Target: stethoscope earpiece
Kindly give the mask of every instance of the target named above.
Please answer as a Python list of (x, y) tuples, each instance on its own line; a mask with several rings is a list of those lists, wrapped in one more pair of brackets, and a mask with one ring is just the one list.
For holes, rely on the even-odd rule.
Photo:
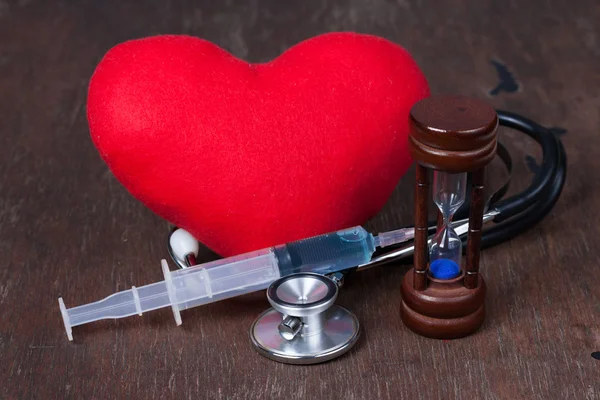
[(181, 268), (184, 269), (197, 264), (196, 259), (198, 255), (200, 247), (199, 246), (199, 242), (187, 231), (178, 227), (177, 229), (173, 230), (169, 237), (168, 246), (169, 253), (174, 262)]

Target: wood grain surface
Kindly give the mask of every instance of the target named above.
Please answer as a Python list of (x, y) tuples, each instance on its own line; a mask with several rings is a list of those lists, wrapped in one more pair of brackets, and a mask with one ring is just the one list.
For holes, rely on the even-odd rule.
[[(17, 0), (0, 2), (0, 310), (0, 399), (172, 399), (284, 398), (289, 399), (600, 399), (600, 362), (590, 355), (600, 349), (600, 212), (600, 28), (600, 7), (597, 0), (476, 1), (430, 2), (413, 0), (233, 1), (66, 1)], [(434, 93), (455, 93), (481, 97), (496, 107), (521, 113), (548, 126), (559, 126), (569, 130), (563, 137), (569, 159), (567, 185), (553, 212), (533, 230), (481, 254), (481, 271), (488, 285), (487, 320), (475, 336), (453, 341), (439, 341), (416, 336), (402, 325), (399, 316), (401, 278), (409, 266), (392, 266), (369, 270), (348, 280), (337, 302), (356, 312), (364, 332), (356, 347), (342, 358), (316, 366), (292, 366), (275, 363), (258, 355), (249, 343), (248, 330), (253, 319), (268, 306), (263, 292), (183, 312), (183, 326), (176, 327), (169, 309), (117, 321), (105, 321), (74, 329), (75, 342), (67, 342), (56, 299), (62, 295), (68, 307), (90, 302), (114, 292), (162, 279), (159, 260), (167, 257), (166, 244), (169, 225), (136, 202), (108, 171), (89, 139), (85, 112), (87, 83), (97, 63), (110, 47), (124, 40), (162, 33), (187, 33), (208, 39), (249, 61), (268, 61), (298, 41), (327, 31), (351, 30), (385, 36), (410, 50), (429, 79)], [(414, 168), (401, 182), (383, 211), (366, 226), (376, 232), (412, 223)], [(512, 193), (527, 186), (541, 154), (534, 143), (513, 131), (501, 130), (498, 138), (512, 150), (516, 162)], [(200, 262), (215, 256), (204, 250)], [(492, 162), (491, 171), (501, 168)]]

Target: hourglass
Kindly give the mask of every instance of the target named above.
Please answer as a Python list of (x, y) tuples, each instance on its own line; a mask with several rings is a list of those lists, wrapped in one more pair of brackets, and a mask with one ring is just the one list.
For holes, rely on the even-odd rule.
[[(401, 317), (406, 326), (415, 332), (428, 337), (444, 339), (463, 337), (476, 331), (482, 325), (485, 315), (485, 283), (479, 272), (479, 257), (484, 207), (484, 170), (495, 155), (498, 118), (494, 109), (483, 101), (460, 96), (433, 96), (416, 103), (410, 114), (410, 132), (409, 143), (411, 154), (416, 163), (414, 267), (404, 276), (401, 289), (402, 298)], [(466, 249), (463, 249), (462, 241), (452, 227), (452, 220), (455, 213), (467, 199), (467, 175), (471, 178), (469, 226)], [(428, 206), (430, 197), (437, 208), (438, 220), (436, 233), (428, 239)], [(464, 263), (463, 250), (467, 250)]]

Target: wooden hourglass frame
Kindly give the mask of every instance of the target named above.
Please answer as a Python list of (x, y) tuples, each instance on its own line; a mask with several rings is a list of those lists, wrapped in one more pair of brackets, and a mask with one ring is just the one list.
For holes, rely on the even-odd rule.
[[(479, 273), (480, 245), (482, 232), (484, 205), (484, 170), (496, 154), (496, 137), (498, 118), (494, 109), (485, 102), (467, 97), (446, 95), (429, 97), (415, 104), (410, 113), (410, 129), (409, 144), (411, 154), (416, 164), (414, 267), (406, 273), (402, 283), (401, 292), (402, 296), (401, 317), (406, 326), (413, 331), (426, 337), (449, 339), (466, 336), (476, 331), (485, 319), (485, 282)], [(433, 277), (429, 270), (428, 211), (431, 199), (429, 170), (451, 173), (469, 173), (471, 177), (469, 228), (465, 260), (460, 267), (459, 275), (450, 279), (438, 279)], [(441, 216), (438, 217), (438, 229), (441, 224)]]

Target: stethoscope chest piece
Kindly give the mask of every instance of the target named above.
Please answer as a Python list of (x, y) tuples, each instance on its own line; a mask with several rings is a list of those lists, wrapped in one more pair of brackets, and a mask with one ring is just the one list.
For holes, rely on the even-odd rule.
[(252, 325), (250, 335), (253, 344), (260, 354), (275, 361), (291, 364), (312, 364), (324, 362), (340, 356), (350, 350), (359, 338), (360, 331), (359, 322), (354, 314), (342, 307), (334, 304), (338, 294), (338, 285), (327, 276), (311, 273), (298, 273), (281, 278), (271, 284), (267, 291), (267, 298), (272, 307), (260, 315)]

